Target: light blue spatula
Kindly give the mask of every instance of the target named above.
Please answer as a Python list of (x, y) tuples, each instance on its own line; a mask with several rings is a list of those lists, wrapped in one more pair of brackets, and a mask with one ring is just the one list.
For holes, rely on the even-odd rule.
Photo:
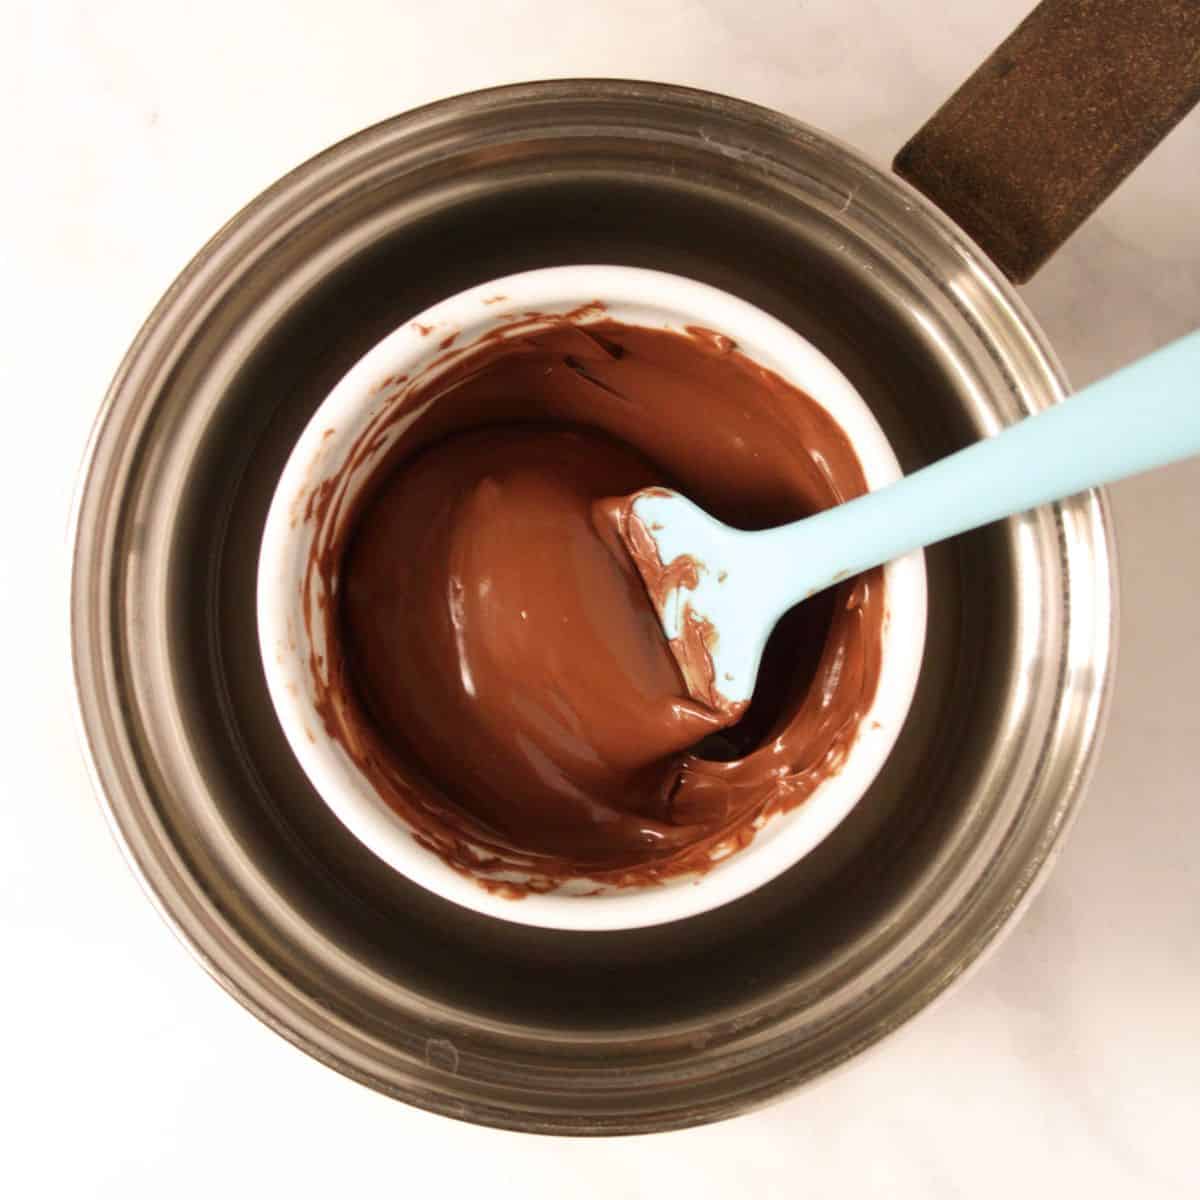
[[(1050, 501), (1200, 453), (1200, 330), (1062, 401), (1060, 403), (880, 490), (792, 524), (765, 531), (741, 532), (720, 522), (677, 493), (657, 489), (635, 495), (631, 510), (656, 545), (662, 565), (688, 555), (698, 567), (696, 587), (673, 587), (656, 606), (667, 639), (678, 639), (688, 619), (708, 623), (717, 636), (708, 638), (719, 699), (738, 708), (751, 698), (764, 646), (779, 617), (798, 602), (842, 580), (911, 551)], [(1180, 552), (1200, 552), (1194, 529), (1180, 540)], [(1200, 527), (1200, 514), (1180, 513), (1180, 522)]]

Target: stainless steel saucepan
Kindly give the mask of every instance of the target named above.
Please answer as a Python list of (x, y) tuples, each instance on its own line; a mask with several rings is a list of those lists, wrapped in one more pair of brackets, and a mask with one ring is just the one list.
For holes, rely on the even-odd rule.
[[(746, 298), (794, 326), (839, 364), (877, 415), (908, 470), (1060, 399), (1067, 387), (1051, 350), (1007, 278), (1025, 277), (1200, 93), (1195, 57), (1169, 61), (1171, 40), (1200, 39), (1194, 3), (1046, 3), (907, 147), (897, 167), (945, 208), (817, 130), (734, 99), (648, 83), (585, 80), (530, 84), (462, 96), (385, 121), (317, 156), (253, 201), (204, 248), (155, 309), (118, 371), (92, 438), (76, 515), (72, 629), (79, 700), (95, 775), (119, 840), (158, 907), (210, 973), (265, 1023), (323, 1062), (383, 1092), (438, 1113), (519, 1130), (582, 1134), (646, 1132), (735, 1115), (844, 1062), (906, 1021), (972, 965), (1027, 901), (1070, 824), (1094, 755), (1112, 666), (1115, 594), (1111, 536), (1103, 497), (1090, 493), (930, 550), (929, 645), (913, 713), (884, 774), (836, 834), (784, 876), (734, 904), (675, 925), (609, 934), (555, 932), (492, 921), (416, 889), (361, 848), (313, 793), (284, 741), (265, 691), (254, 631), (255, 564), (267, 503), (295, 438), (330, 385), (378, 338), (430, 303), (479, 281), (538, 266), (585, 261), (644, 265), (691, 276)], [(1136, 75), (1147, 41), (1160, 55), (1154, 88), (1131, 85), (1105, 109), (1103, 97)], [(1103, 25), (1103, 54), (1091, 54), (1085, 11)], [(1155, 19), (1135, 31), (1119, 12), (1154, 9)]]

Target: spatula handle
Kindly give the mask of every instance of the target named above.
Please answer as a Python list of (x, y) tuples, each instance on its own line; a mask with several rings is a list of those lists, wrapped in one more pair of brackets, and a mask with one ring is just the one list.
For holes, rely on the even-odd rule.
[[(821, 587), (922, 547), (1049, 501), (1200, 453), (1200, 331), (1195, 332), (1073, 395), (1061, 403), (966, 448), (887, 487), (799, 523), (759, 535), (778, 563), (804, 561), (820, 568)], [(779, 543), (768, 548), (765, 542), (774, 537)]]

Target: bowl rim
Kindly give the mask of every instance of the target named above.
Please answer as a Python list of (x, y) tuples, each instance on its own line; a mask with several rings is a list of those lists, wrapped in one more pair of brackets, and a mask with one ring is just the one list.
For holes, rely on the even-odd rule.
[[(321, 734), (321, 717), (314, 701), (302, 601), (313, 523), (295, 518), (324, 482), (339, 473), (365, 427), (388, 403), (389, 381), (403, 375), (411, 383), (435, 377), (490, 332), (528, 314), (576, 314), (579, 325), (605, 319), (679, 331), (698, 325), (732, 337), (746, 356), (802, 389), (841, 426), (858, 456), (871, 491), (900, 479), (901, 468), (881, 426), (842, 371), (806, 338), (755, 306), (709, 285), (671, 273), (621, 265), (579, 264), (536, 269), (481, 283), (440, 301), (383, 337), (342, 376), (313, 414), (296, 442), (275, 489), (261, 542), (257, 594), (259, 645), (270, 696), (289, 745), (320, 797), (350, 831), (391, 868), (445, 899), (490, 917), (538, 927), (575, 931), (631, 929), (681, 920), (734, 901), (777, 877), (810, 852), (846, 818), (883, 767), (904, 723), (918, 683), (926, 633), (926, 579), (920, 550), (885, 566), (885, 606), (881, 668), (877, 688), (842, 764), (797, 807), (769, 818), (748, 846), (720, 860), (701, 876), (593, 894), (574, 894), (570, 888), (514, 898), (482, 886), (420, 843), (334, 740)], [(451, 357), (438, 352), (446, 337), (455, 338)], [(374, 465), (368, 465), (359, 480), (371, 477)]]

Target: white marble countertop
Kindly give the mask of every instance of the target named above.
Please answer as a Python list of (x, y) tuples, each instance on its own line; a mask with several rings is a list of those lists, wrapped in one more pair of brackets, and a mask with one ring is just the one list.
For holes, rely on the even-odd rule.
[[(0, 369), (7, 409), (0, 603), (8, 636), (1, 730), (6, 766), (6, 834), (0, 841), (0, 939), (5, 960), (2, 1193), (15, 1197), (413, 1193), (441, 1186), (447, 1168), (457, 1195), (655, 1197), (799, 1194), (898, 1197), (1054, 1195), (1193, 1197), (1200, 1193), (1195, 1136), (1200, 1115), (1200, 692), (1200, 462), (1176, 467), (1113, 489), (1123, 588), (1120, 661), (1110, 728), (1091, 793), (1058, 868), (1018, 929), (967, 983), (851, 1068), (768, 1109), (712, 1128), (609, 1143), (530, 1138), (464, 1126), (394, 1104), (316, 1064), (264, 1029), (200, 971), (146, 902), (109, 837), (77, 752), (65, 661), (65, 526), (77, 460), (105, 385), (142, 318), (192, 253), (235, 210), (284, 171), (343, 135), (415, 104), (479, 86), (546, 76), (614, 75), (661, 79), (742, 95), (823, 127), (883, 162), (1032, 5), (1026, 0), (930, 6), (919, 0), (610, 0), (605, 4), (494, 0), (453, 4), (384, 0), (220, 0), (190, 6), (151, 0), (9, 0), (0, 19), (6, 173), (2, 254), (7, 338)], [(1077, 384), (1088, 381), (1200, 323), (1200, 114), (1194, 113), (1024, 292)]]

